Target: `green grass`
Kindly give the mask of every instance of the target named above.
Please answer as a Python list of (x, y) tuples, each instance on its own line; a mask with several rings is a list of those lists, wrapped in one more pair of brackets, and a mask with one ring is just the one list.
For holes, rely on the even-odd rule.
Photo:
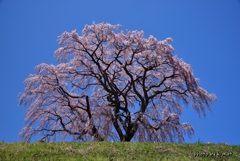
[[(170, 160), (179, 161), (183, 160), (184, 161), (204, 160), (213, 161), (234, 160), (232, 161), (240, 160), (240, 146), (231, 146), (224, 144), (205, 144), (201, 143), (191, 144), (158, 143), (127, 143), (129, 142), (122, 143), (100, 142), (78, 143), (70, 142), (37, 143), (39, 142), (30, 144), (22, 142), (20, 143), (7, 143), (2, 142), (0, 145), (0, 160), (4, 161), (13, 160), (19, 160), (26, 161), (30, 160), (53, 161), (57, 160), (70, 161), (80, 160), (95, 161), (131, 161), (135, 160), (139, 161), (143, 160), (144, 161), (158, 160), (165, 161)], [(197, 152), (210, 154), (211, 153), (217, 155), (215, 156), (195, 156)], [(232, 156), (217, 156), (219, 154), (232, 152)]]

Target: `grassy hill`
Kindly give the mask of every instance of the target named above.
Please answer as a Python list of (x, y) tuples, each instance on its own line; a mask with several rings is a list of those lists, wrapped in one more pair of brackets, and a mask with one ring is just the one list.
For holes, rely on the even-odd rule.
[(231, 146), (224, 144), (204, 144), (200, 143), (192, 144), (185, 144), (163, 143), (143, 143), (145, 142), (137, 143), (128, 143), (94, 142), (84, 143), (64, 142), (42, 143), (37, 142), (30, 144), (22, 142), (20, 143), (7, 143), (2, 142), (0, 145), (0, 160), (4, 161), (13, 160), (21, 160), (25, 161), (30, 160), (53, 161), (57, 160), (70, 161), (80, 160), (95, 161), (125, 161), (130, 160), (128, 161), (138, 160), (136, 161), (145, 160), (143, 161), (159, 160), (163, 161), (170, 160), (178, 161), (183, 160), (183, 161), (206, 160), (213, 161), (234, 160), (232, 161), (240, 160), (240, 146)]

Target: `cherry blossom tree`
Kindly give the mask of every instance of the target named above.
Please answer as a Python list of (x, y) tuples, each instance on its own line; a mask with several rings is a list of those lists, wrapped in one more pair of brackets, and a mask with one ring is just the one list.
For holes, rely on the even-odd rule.
[(19, 135), (24, 140), (29, 142), (34, 135), (40, 135), (44, 141), (55, 140), (60, 139), (64, 141), (69, 136), (73, 141), (130, 141), (183, 142), (186, 134), (190, 137), (194, 134), (194, 129), (189, 123), (180, 123), (180, 116), (185, 106), (189, 105), (200, 115), (206, 115), (205, 108), (210, 110), (210, 105), (216, 98), (215, 94), (210, 94), (200, 86), (199, 82), (194, 76), (190, 65), (173, 55), (174, 48), (169, 44), (172, 40), (171, 38), (161, 41), (151, 36), (147, 39), (143, 37), (143, 31), (122, 31), (118, 32), (119, 25), (113, 25), (105, 23), (97, 24), (93, 23), (92, 25), (86, 25), (82, 31), (82, 36), (79, 36), (76, 30), (70, 32), (64, 32), (59, 38), (60, 48), (55, 51), (55, 55), (60, 64), (56, 65), (50, 65), (43, 63), (36, 66), (37, 74), (30, 75), (25, 81), (26, 86), (24, 92), (20, 94), (19, 105), (23, 104), (29, 107), (26, 112), (26, 117), (25, 121), (27, 126), (23, 128)]

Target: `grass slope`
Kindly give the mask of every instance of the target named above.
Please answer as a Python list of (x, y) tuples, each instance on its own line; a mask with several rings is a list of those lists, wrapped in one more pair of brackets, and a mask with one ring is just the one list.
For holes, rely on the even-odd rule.
[(240, 146), (231, 146), (223, 144), (204, 144), (200, 143), (194, 144), (185, 144), (163, 143), (146, 143), (142, 142), (134, 143), (123, 142), (125, 143), (97, 142), (80, 143), (68, 142), (38, 143), (28, 144), (23, 142), (19, 143), (7, 143), (2, 142), (0, 145), (0, 160), (4, 161), (13, 160), (21, 160), (25, 161), (30, 160), (42, 160), (40, 161), (48, 160), (53, 161), (57, 160), (72, 161), (78, 160), (97, 161), (113, 161), (117, 160), (122, 161), (145, 160), (149, 161), (154, 160), (159, 160), (163, 161), (170, 160), (178, 161), (183, 160), (183, 161), (206, 160), (222, 161), (223, 160), (240, 160)]

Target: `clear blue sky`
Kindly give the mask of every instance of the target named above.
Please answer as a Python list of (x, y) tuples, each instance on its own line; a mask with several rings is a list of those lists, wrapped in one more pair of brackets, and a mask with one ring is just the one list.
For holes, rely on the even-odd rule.
[(202, 87), (206, 89), (209, 93), (215, 93), (219, 99), (212, 106), (212, 115), (209, 111), (207, 116), (199, 118), (197, 114), (189, 107), (186, 108), (182, 116), (181, 121), (191, 123), (195, 129), (196, 135), (190, 139), (186, 138), (186, 143), (196, 143), (200, 137), (200, 141), (215, 143), (226, 142), (231, 145), (240, 145), (240, 51), (240, 1), (238, 0), (167, 0), (154, 0), (150, 1), (140, 0), (131, 1), (125, 0), (103, 0), (87, 1), (73, 0), (69, 1), (63, 0), (44, 0), (38, 1), (26, 0), (22, 1), (16, 0), (0, 0), (0, 111), (0, 141), (11, 142), (19, 142), (18, 134), (24, 126), (25, 111), (28, 107), (18, 106), (18, 93), (24, 91), (24, 86), (23, 82), (29, 75), (35, 73), (34, 67), (40, 63), (57, 64), (53, 53), (59, 46), (56, 41), (58, 36), (65, 31), (71, 31), (76, 29), (80, 35), (83, 27), (87, 24), (106, 22), (113, 24), (122, 24), (121, 30), (143, 30), (147, 39), (151, 34), (159, 40), (161, 40), (171, 36), (174, 40), (172, 44), (175, 49), (175, 54), (193, 67), (195, 77), (199, 78)]

